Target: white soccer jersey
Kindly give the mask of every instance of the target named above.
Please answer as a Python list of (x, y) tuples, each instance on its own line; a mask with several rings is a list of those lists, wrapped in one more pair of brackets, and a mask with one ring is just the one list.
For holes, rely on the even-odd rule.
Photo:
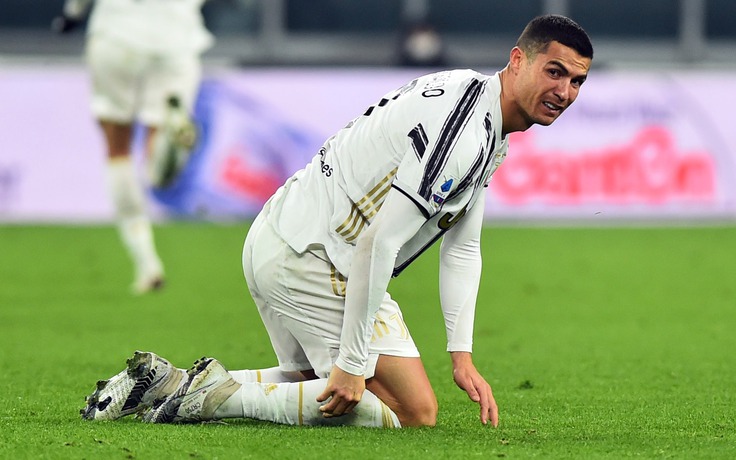
[(270, 200), (269, 220), (281, 237), (297, 252), (305, 252), (314, 243), (323, 245), (333, 264), (345, 276), (349, 276), (353, 251), (357, 240), (379, 210), (389, 189), (393, 187), (412, 200), (428, 220), (415, 236), (402, 247), (396, 260), (394, 276), (452, 227), (477, 200), (493, 173), (506, 156), (508, 142), (503, 138), (500, 99), (501, 86), (498, 74), (487, 76), (471, 70), (453, 70), (426, 75), (387, 95), (327, 141), (310, 164), (287, 181)]
[[(95, 0), (95, 4), (89, 20), (88, 33), (92, 36), (102, 36), (114, 39), (136, 49), (153, 52), (166, 52), (199, 53), (211, 46), (213, 39), (205, 27), (200, 9), (206, 0)], [(78, 18), (92, 0), (66, 0), (65, 13), (70, 16)]]

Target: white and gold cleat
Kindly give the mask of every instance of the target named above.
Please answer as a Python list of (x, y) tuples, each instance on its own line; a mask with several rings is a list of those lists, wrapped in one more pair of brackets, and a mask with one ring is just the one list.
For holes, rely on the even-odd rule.
[(127, 368), (109, 379), (98, 381), (95, 391), (89, 396), (85, 398), (86, 406), (79, 411), (83, 419), (90, 420), (114, 420), (132, 414), (141, 412), (153, 406), (154, 402), (165, 398), (176, 391), (181, 385), (187, 381), (187, 374), (185, 370), (176, 368), (166, 360), (153, 353), (136, 351), (134, 356), (127, 360)]
[(215, 412), (241, 385), (235, 381), (221, 363), (214, 358), (203, 358), (195, 362), (193, 367), (188, 371), (189, 377), (188, 381), (144, 416), (144, 422), (153, 423), (191, 423), (215, 420)]

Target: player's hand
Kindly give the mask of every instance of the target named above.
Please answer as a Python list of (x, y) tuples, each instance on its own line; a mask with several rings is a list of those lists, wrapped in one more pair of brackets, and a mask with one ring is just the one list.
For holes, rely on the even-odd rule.
[(483, 377), (479, 373), (472, 362), (472, 358), (470, 353), (462, 352), (452, 352), (453, 369), (453, 377), (456, 384), (467, 393), (470, 399), (480, 405), (480, 419), (483, 424), (487, 424), (490, 421), (495, 428), (498, 424), (498, 408), (492, 393), (491, 387)]
[(360, 401), (365, 390), (365, 378), (361, 375), (354, 375), (346, 372), (334, 365), (333, 367), (324, 392), (317, 397), (318, 402), (328, 401), (319, 408), (324, 417), (335, 417), (350, 413), (353, 409)]
[(51, 28), (53, 32), (61, 34), (69, 32), (73, 30), (79, 26), (82, 21), (62, 15), (53, 19), (51, 24)]

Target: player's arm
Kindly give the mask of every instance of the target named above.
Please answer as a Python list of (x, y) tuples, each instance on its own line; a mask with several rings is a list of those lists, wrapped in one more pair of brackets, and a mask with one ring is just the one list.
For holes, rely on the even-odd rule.
[(89, 10), (92, 0), (66, 0), (63, 9), (62, 14), (53, 19), (51, 26), (52, 30), (58, 33), (65, 33), (74, 29), (80, 25), (87, 14)]
[(320, 408), (326, 416), (338, 416), (351, 411), (359, 401), (365, 388), (364, 375), (367, 363), (368, 349), (372, 334), (375, 317), (386, 292), (393, 271), (395, 260), (400, 248), (413, 236), (426, 221), (424, 215), (414, 203), (395, 189), (391, 189), (380, 210), (369, 227), (362, 233), (357, 242), (346, 288), (345, 311), (342, 329), (339, 354), (330, 376), (325, 392), (317, 398), (320, 402), (332, 398)]
[(444, 237), (440, 249), (440, 297), (448, 340), (447, 349), (451, 354), (453, 367), (453, 377), (458, 386), (465, 391), (472, 400), (480, 405), (480, 419), (485, 425), (489, 420), (494, 427), (498, 425), (498, 409), (490, 386), (477, 370), (472, 361), (472, 345), (475, 308), (480, 279), (482, 264), (480, 249), (480, 235), (483, 221), (484, 203), (484, 194), (465, 215)]

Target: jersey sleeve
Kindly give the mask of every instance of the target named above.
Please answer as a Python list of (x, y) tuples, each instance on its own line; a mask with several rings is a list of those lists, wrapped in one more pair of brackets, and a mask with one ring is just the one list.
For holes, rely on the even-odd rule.
[(424, 222), (419, 212), (406, 199), (391, 190), (384, 204), (376, 216), (374, 223), (361, 236), (357, 245), (350, 276), (348, 278), (345, 302), (345, 307), (339, 351), (336, 365), (344, 371), (359, 376), (365, 372), (368, 359), (368, 354), (375, 318), (386, 293), (397, 253), (402, 245), (415, 234)]
[(482, 193), (478, 201), (458, 224), (444, 235), (440, 249), (440, 300), (447, 333), (447, 351), (452, 352), (457, 351), (472, 352), (474, 322), (476, 303), (480, 281), (482, 264), (480, 249), (480, 235), (482, 225), (485, 193)]

